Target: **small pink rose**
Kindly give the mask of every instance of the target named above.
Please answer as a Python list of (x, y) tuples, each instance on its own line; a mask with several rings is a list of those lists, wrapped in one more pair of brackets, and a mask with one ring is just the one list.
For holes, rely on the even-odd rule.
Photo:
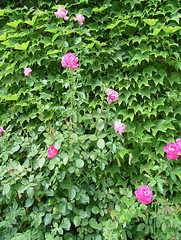
[(25, 76), (29, 76), (29, 75), (32, 71), (33, 70), (29, 67), (28, 67), (24, 69), (24, 74)]
[(180, 153), (181, 151), (181, 138), (180, 138), (176, 140), (176, 142), (178, 145), (180, 149)]
[(78, 60), (78, 57), (75, 57), (73, 53), (70, 52), (66, 54), (62, 57), (61, 65), (62, 63), (62, 67), (69, 67), (73, 70), (77, 68), (79, 65), (77, 64)]
[(111, 103), (114, 101), (117, 101), (118, 99), (118, 93), (115, 91), (111, 89), (107, 89), (106, 92), (108, 96), (107, 101)]
[(77, 13), (76, 18), (74, 18), (74, 21), (78, 21), (81, 27), (83, 24), (83, 20), (84, 22), (85, 18), (83, 15), (79, 14), (78, 15)]
[(54, 145), (52, 145), (48, 148), (47, 153), (48, 151), (48, 158), (53, 158), (55, 154), (59, 153), (59, 150), (55, 149)]
[(115, 131), (120, 133), (121, 135), (125, 130), (126, 126), (120, 121), (122, 120), (117, 120), (119, 121), (115, 121), (114, 126)]
[(4, 128), (0, 127), (0, 137), (2, 135), (3, 129)]
[(69, 18), (67, 15), (68, 11), (69, 10), (67, 10), (63, 7), (59, 7), (57, 11), (58, 12), (54, 12), (55, 16), (57, 16), (59, 18), (63, 18), (64, 20), (68, 20)]
[(136, 198), (138, 198), (142, 204), (150, 204), (152, 200), (153, 194), (149, 187), (145, 185), (141, 185), (138, 190), (135, 191)]
[(179, 156), (178, 153), (180, 152), (180, 148), (178, 143), (173, 143), (169, 142), (163, 149), (167, 154), (167, 158), (170, 159), (176, 160)]

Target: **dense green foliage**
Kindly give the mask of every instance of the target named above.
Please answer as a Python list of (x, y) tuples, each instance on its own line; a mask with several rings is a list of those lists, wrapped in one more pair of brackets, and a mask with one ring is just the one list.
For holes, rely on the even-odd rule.
[[(0, 22), (1, 59), (0, 64), (1, 71), (0, 76), (0, 126), (4, 128), (0, 141), (0, 207), (1, 211), (0, 222), (0, 240), (60, 239), (71, 240), (103, 240), (150, 239), (179, 240), (181, 228), (181, 182), (180, 156), (177, 160), (168, 160), (162, 148), (169, 142), (173, 142), (181, 136), (181, 82), (180, 78), (181, 62), (181, 50), (180, 46), (181, 36), (181, 4), (176, 0), (99, 0), (35, 1), (1, 1)], [(153, 192), (152, 204), (144, 205), (135, 198), (134, 191), (141, 185), (148, 185)], [(79, 66), (75, 71), (61, 66), (62, 55), (72, 51), (79, 59)], [(105, 91), (109, 87), (119, 92), (118, 102), (108, 103)], [(68, 11), (69, 21), (63, 21), (53, 14), (60, 6), (64, 6)], [(120, 135), (114, 131), (113, 124), (119, 118), (126, 126), (125, 134)], [(53, 144), (61, 151), (52, 159), (47, 158), (47, 148)], [(85, 17), (83, 27), (73, 20), (77, 13), (82, 13)], [(33, 71), (30, 77), (24, 77), (23, 71), (29, 65)], [(8, 172), (11, 168), (15, 171)]]

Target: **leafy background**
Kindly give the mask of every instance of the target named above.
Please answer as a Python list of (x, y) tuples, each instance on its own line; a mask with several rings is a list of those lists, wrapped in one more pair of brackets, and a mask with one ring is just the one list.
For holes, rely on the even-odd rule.
[[(0, 143), (0, 206), (1, 210), (0, 223), (1, 239), (21, 240), (38, 239), (79, 239), (92, 240), (110, 239), (115, 240), (124, 239), (179, 239), (181, 229), (180, 184), (181, 175), (180, 160), (167, 160), (163, 147), (181, 137), (181, 83), (180, 76), (181, 64), (180, 35), (181, 4), (175, 0), (131, 0), (103, 0), (39, 1), (6, 1), (1, 1), (0, 19), (1, 82), (0, 89), (0, 123), (4, 129)], [(153, 192), (153, 199), (151, 205), (143, 205), (135, 198), (134, 191), (142, 184), (149, 186)], [(79, 68), (73, 71), (61, 66), (62, 55), (72, 51), (79, 59)], [(109, 87), (119, 92), (119, 102), (108, 104), (105, 91)], [(63, 5), (68, 11), (69, 20), (63, 22), (52, 13)], [(122, 136), (114, 132), (113, 125), (118, 118), (126, 125), (126, 131)], [(52, 159), (47, 159), (47, 148), (53, 144), (61, 151)], [(73, 19), (78, 12), (85, 16), (84, 26), (80, 27)], [(24, 77), (23, 71), (29, 65), (33, 71), (30, 77)], [(9, 173), (10, 168), (15, 170)]]

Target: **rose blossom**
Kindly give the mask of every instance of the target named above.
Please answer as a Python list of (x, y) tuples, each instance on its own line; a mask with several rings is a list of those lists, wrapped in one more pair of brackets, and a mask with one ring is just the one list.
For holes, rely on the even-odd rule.
[(181, 138), (180, 138), (176, 140), (176, 142), (178, 145), (180, 149), (180, 153), (181, 151)]
[(68, 20), (69, 18), (67, 15), (68, 11), (69, 10), (67, 10), (63, 7), (59, 7), (57, 11), (58, 12), (54, 12), (55, 16), (57, 16), (59, 19), (60, 17), (63, 18), (64, 20)]
[(0, 137), (2, 134), (3, 128), (1, 126), (0, 129)]
[(53, 158), (55, 154), (56, 154), (60, 151), (56, 149), (55, 149), (54, 145), (52, 145), (48, 148), (47, 153), (48, 151), (48, 158)]
[(167, 158), (170, 159), (176, 160), (179, 156), (178, 153), (180, 152), (180, 148), (178, 143), (173, 143), (169, 142), (163, 149), (167, 154)]
[(29, 67), (28, 67), (24, 69), (24, 74), (25, 76), (29, 76), (29, 75), (32, 71), (33, 70)]
[(75, 57), (73, 53), (69, 52), (70, 53), (65, 54), (62, 58), (61, 64), (62, 62), (62, 67), (69, 67), (73, 70), (77, 68), (79, 65), (77, 64), (78, 60), (78, 57)]
[(118, 93), (115, 91), (111, 89), (107, 89), (106, 92), (108, 95), (107, 101), (111, 103), (114, 101), (117, 101), (118, 99)]
[(115, 121), (114, 126), (115, 131), (120, 133), (121, 135), (125, 130), (126, 126), (120, 121), (122, 120), (117, 120), (119, 121)]
[(78, 21), (81, 27), (83, 24), (83, 20), (84, 22), (85, 18), (83, 15), (79, 14), (78, 15), (77, 13), (76, 18), (74, 18), (74, 21)]
[(138, 190), (135, 191), (136, 198), (138, 198), (142, 204), (149, 204), (151, 203), (153, 194), (149, 187), (145, 185), (141, 185)]

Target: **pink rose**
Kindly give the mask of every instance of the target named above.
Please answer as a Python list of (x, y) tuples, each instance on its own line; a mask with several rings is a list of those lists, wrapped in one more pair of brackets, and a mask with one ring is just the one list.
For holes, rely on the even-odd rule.
[(47, 153), (48, 151), (48, 158), (53, 158), (55, 154), (59, 153), (59, 150), (55, 149), (54, 145), (52, 145), (48, 148)]
[(3, 128), (1, 126), (0, 129), (0, 137), (2, 134)]
[(119, 121), (115, 121), (114, 126), (115, 131), (120, 133), (121, 135), (125, 130), (126, 126), (122, 123), (121, 124), (121, 120), (117, 120)]
[(59, 19), (60, 17), (63, 18), (64, 20), (68, 20), (69, 18), (67, 15), (68, 11), (69, 10), (67, 10), (63, 7), (59, 7), (57, 11), (58, 12), (54, 12), (55, 16), (57, 16)]
[(85, 18), (83, 15), (79, 14), (78, 15), (77, 13), (76, 18), (74, 18), (74, 21), (78, 21), (81, 27), (83, 24), (83, 20), (84, 22)]
[(111, 103), (114, 101), (117, 101), (118, 99), (118, 93), (115, 91), (111, 89), (107, 89), (106, 92), (108, 96), (107, 101)]
[(181, 138), (180, 138), (176, 140), (176, 142), (178, 145), (180, 149), (180, 153), (181, 151)]
[(29, 67), (28, 67), (24, 69), (24, 74), (25, 76), (29, 76), (29, 75), (32, 71), (33, 70)]
[(150, 204), (152, 200), (153, 194), (149, 187), (145, 185), (141, 185), (138, 190), (135, 191), (136, 198), (138, 198), (142, 204)]
[(14, 169), (10, 169), (10, 170), (7, 171), (10, 172), (14, 171)]
[(180, 152), (180, 148), (178, 143), (173, 143), (169, 142), (163, 149), (167, 154), (167, 158), (170, 159), (176, 160), (179, 156), (178, 153)]
[(78, 57), (75, 57), (73, 53), (70, 52), (70, 53), (65, 54), (62, 58), (61, 64), (62, 62), (62, 67), (69, 67), (74, 70), (75, 69), (80, 65), (77, 64), (78, 60)]

